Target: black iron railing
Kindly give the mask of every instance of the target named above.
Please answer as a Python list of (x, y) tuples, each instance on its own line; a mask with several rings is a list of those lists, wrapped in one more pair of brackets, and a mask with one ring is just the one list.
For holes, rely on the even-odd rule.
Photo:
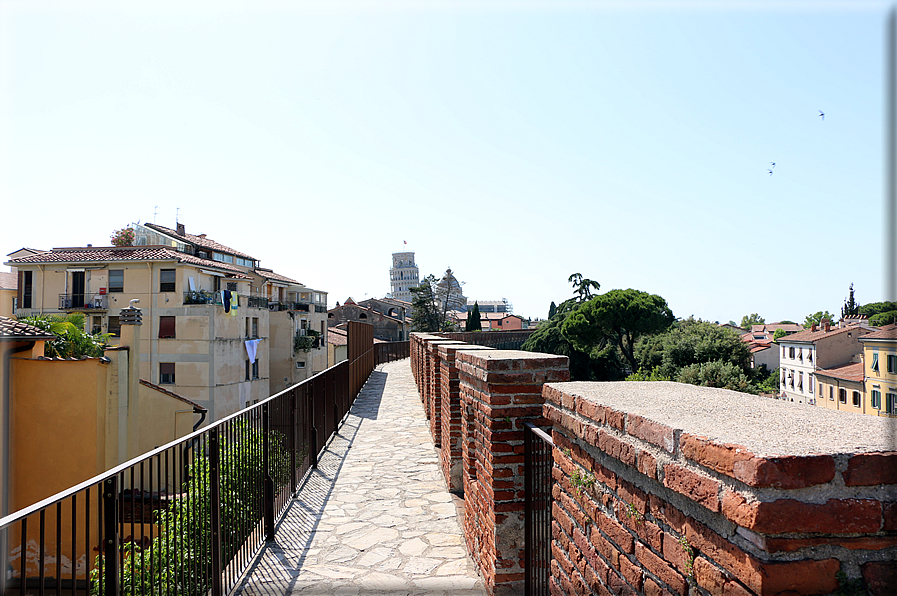
[(59, 310), (108, 310), (108, 295), (104, 294), (91, 294), (83, 293), (79, 294), (59, 294)]
[(198, 290), (194, 291), (189, 291), (184, 293), (184, 305), (210, 305), (212, 304), (221, 305), (221, 293), (205, 290)]
[(247, 306), (250, 308), (263, 308), (267, 309), (269, 305), (269, 301), (267, 297), (251, 295), (247, 297)]
[(525, 508), (524, 533), (525, 549), (525, 596), (547, 596), (549, 592), (549, 582), (551, 555), (550, 547), (552, 538), (551, 522), (552, 518), (551, 505), (552, 493), (553, 442), (550, 436), (530, 423), (525, 422), (524, 456)]
[(392, 360), (400, 351), (375, 352), (369, 335), (366, 351), (259, 403), (0, 520), (0, 594), (46, 594), (159, 595), (220, 596), (230, 591), (266, 541), (274, 540), (275, 521), (282, 516), (306, 473), (317, 465), (318, 455), (341, 423), (375, 364)]

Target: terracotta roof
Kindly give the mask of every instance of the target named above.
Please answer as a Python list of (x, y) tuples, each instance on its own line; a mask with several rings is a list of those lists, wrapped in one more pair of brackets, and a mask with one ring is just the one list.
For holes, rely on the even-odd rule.
[(143, 385), (165, 394), (173, 398), (183, 402), (193, 407), (195, 411), (207, 411), (207, 409), (179, 395), (165, 389), (159, 386), (142, 379), (138, 381)]
[(0, 289), (8, 289), (17, 290), (17, 274), (10, 272), (0, 272)]
[(757, 343), (749, 346), (750, 353), (754, 353), (765, 350), (770, 348), (772, 346), (769, 344), (763, 344)]
[(20, 322), (14, 319), (0, 316), (0, 340), (22, 340), (26, 341), (39, 340), (50, 340), (56, 338), (52, 333), (46, 332), (39, 328), (25, 323)]
[(254, 271), (260, 276), (266, 279), (284, 282), (287, 283), (302, 285), (304, 285), (297, 281), (282, 275), (275, 273), (271, 269), (256, 268)]
[(136, 247), (95, 247), (54, 248), (53, 250), (10, 260), (9, 264), (18, 265), (44, 263), (100, 263), (130, 261), (176, 261), (213, 269), (224, 270), (230, 272), (230, 277), (246, 279), (250, 279), (242, 269), (229, 264), (198, 257), (163, 246), (140, 246)]
[(814, 343), (819, 340), (850, 331), (859, 331), (864, 332), (868, 330), (855, 325), (851, 325), (846, 327), (832, 328), (827, 332), (823, 328), (819, 328), (815, 331), (809, 330), (783, 337), (778, 340), (780, 343), (793, 342), (807, 342)]
[(872, 339), (897, 339), (897, 325), (888, 325), (877, 330), (862, 337), (861, 340)]
[(215, 251), (229, 254), (247, 259), (258, 260), (251, 256), (216, 242), (206, 237), (192, 234), (180, 234), (175, 230), (155, 224), (142, 224), (149, 228), (185, 242)]
[(849, 381), (862, 382), (864, 378), (864, 364), (860, 362), (858, 363), (850, 363), (826, 369), (815, 370), (816, 376), (822, 376)]
[(337, 346), (347, 345), (348, 342), (347, 331), (336, 327), (329, 327), (327, 334), (327, 339), (328, 343)]

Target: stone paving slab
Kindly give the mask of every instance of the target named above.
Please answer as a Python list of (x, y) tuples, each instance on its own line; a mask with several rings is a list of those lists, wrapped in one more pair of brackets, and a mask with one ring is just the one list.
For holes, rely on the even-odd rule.
[(353, 405), (348, 417), (291, 504), (277, 530), (277, 539), (264, 548), (236, 592), (245, 596), (297, 594), (306, 595), (388, 595), (485, 596), (484, 584), (467, 552), (452, 495), (447, 492), (424, 413), (410, 369), (409, 359), (378, 366)]

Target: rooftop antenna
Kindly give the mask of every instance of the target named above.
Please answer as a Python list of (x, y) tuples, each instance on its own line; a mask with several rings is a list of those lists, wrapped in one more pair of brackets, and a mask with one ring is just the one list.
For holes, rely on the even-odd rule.
[(156, 218), (158, 206), (154, 206), (154, 215), (153, 222), (155, 225), (156, 221)]
[(179, 221), (179, 208), (180, 207), (176, 208), (176, 223), (180, 222)]

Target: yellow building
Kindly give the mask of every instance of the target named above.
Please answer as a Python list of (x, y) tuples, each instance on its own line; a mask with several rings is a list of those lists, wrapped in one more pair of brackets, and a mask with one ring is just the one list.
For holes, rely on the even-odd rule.
[(864, 372), (866, 391), (866, 402), (867, 413), (883, 416), (897, 416), (897, 325), (889, 325), (860, 338), (863, 348)]
[(871, 414), (866, 401), (864, 385), (864, 364), (860, 362), (853, 362), (826, 369), (818, 369), (815, 373), (818, 394), (816, 400), (816, 405), (830, 409), (860, 413)]

